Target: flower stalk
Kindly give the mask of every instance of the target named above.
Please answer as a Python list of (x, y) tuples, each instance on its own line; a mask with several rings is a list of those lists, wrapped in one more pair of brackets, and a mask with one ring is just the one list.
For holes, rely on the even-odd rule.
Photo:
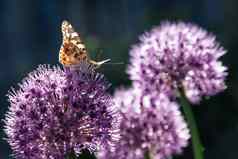
[(149, 150), (145, 152), (144, 159), (152, 159), (150, 154)]
[(66, 157), (66, 159), (96, 159), (95, 155), (93, 154), (95, 153), (92, 153), (87, 150), (83, 150), (81, 154), (77, 155), (73, 152), (69, 153)]
[(77, 156), (72, 152), (70, 153), (66, 156), (66, 159), (77, 159)]
[(185, 116), (186, 120), (187, 118), (188, 125), (190, 129), (191, 133), (191, 136), (193, 148), (194, 159), (204, 159), (204, 157), (203, 153), (204, 149), (201, 142), (199, 133), (195, 119), (192, 111), (191, 106), (188, 101), (183, 92), (184, 91), (179, 91), (181, 92), (180, 97), (180, 102), (182, 106)]

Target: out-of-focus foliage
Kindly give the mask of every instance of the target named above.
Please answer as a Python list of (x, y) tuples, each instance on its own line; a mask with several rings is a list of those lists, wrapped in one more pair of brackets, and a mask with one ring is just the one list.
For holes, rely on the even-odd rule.
[[(229, 76), (227, 80), (228, 89), (223, 93), (202, 102), (201, 106), (193, 108), (197, 119), (205, 149), (206, 158), (214, 158), (218, 159), (222, 158), (231, 159), (237, 158), (238, 154), (236, 147), (238, 132), (238, 64), (237, 60), (238, 42), (238, 1), (234, 0), (202, 0), (198, 1), (184, 0), (172, 0), (168, 1), (160, 0), (120, 0), (116, 1), (102, 0), (71, 0), (67, 1), (61, 0), (42, 0), (38, 1), (26, 0), (0, 0), (0, 17), (1, 21), (0, 38), (1, 55), (0, 62), (0, 104), (1, 102), (0, 112), (1, 118), (3, 118), (9, 104), (6, 100), (5, 95), (11, 86), (17, 87), (17, 83), (30, 72), (40, 64), (58, 64), (58, 53), (61, 43), (61, 36), (60, 27), (62, 20), (66, 19), (70, 21), (78, 32), (80, 32), (90, 52), (91, 56), (94, 60), (100, 47), (103, 51), (102, 57), (99, 59), (111, 58), (113, 62), (128, 62), (128, 52), (132, 44), (136, 43), (140, 34), (154, 26), (159, 24), (163, 20), (179, 20), (196, 23), (217, 36), (217, 40), (229, 51), (222, 59), (229, 68)], [(112, 83), (114, 88), (120, 85), (129, 85), (130, 83), (127, 76), (124, 72), (126, 65), (112, 65), (106, 64), (100, 69)], [(0, 158), (8, 159), (11, 151), (9, 146), (2, 138), (0, 141)], [(191, 153), (191, 147), (189, 147), (182, 156), (177, 158), (192, 158)], [(5, 136), (2, 130), (0, 132), (1, 138)]]

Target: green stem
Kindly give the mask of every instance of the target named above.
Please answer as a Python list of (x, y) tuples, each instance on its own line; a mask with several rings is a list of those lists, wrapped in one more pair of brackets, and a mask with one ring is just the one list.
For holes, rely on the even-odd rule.
[(66, 159), (77, 159), (77, 156), (73, 153), (75, 152), (73, 152), (69, 153), (66, 157)]
[(77, 156), (76, 156), (74, 152), (72, 152), (66, 155), (66, 159), (96, 159), (95, 155), (92, 153), (91, 153), (87, 150), (83, 150), (82, 153)]
[(144, 159), (152, 159), (150, 155), (150, 152), (148, 151), (146, 151), (144, 155)]
[[(192, 111), (191, 106), (188, 101), (184, 94), (182, 94), (181, 93), (180, 100), (181, 104), (186, 118), (191, 132), (192, 142), (193, 147), (194, 159), (204, 159), (203, 152), (203, 147), (201, 143), (199, 133), (194, 116)], [(182, 93), (182, 91), (180, 92)]]

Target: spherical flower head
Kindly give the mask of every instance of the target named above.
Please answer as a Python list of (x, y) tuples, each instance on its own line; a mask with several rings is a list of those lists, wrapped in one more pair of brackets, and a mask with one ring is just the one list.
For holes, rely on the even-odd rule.
[(52, 159), (64, 159), (66, 154), (73, 152), (79, 154), (84, 148), (92, 151), (108, 145), (111, 145), (118, 140), (119, 135), (118, 126), (119, 128), (118, 112), (111, 97), (106, 91), (109, 85), (101, 74), (97, 73), (86, 64), (82, 64), (76, 69), (72, 69), (68, 68), (62, 69), (58, 67), (51, 68), (45, 65), (40, 66), (26, 78), (20, 86), (19, 90), (11, 90), (8, 95), (10, 103), (10, 107), (5, 120), (5, 131), (7, 135), (7, 140), (11, 146), (17, 158)]
[(113, 153), (106, 151), (101, 151), (98, 155), (99, 159), (144, 159), (145, 152), (149, 152), (152, 158), (157, 159), (164, 159), (174, 154), (180, 153), (182, 152), (182, 148), (187, 146), (189, 137), (190, 139), (189, 131), (187, 125), (182, 116), (176, 103), (170, 101), (165, 95), (161, 94), (157, 96), (149, 95), (143, 96), (137, 96), (141, 93), (134, 89), (125, 90), (121, 89), (116, 92), (114, 97), (117, 105), (121, 110), (122, 121), (120, 126), (121, 130), (121, 139), (115, 148), (115, 152)]
[(187, 98), (193, 103), (199, 103), (202, 96), (210, 96), (222, 91), (226, 88), (224, 81), (227, 74), (226, 69), (218, 59), (227, 52), (216, 41), (215, 36), (209, 33), (196, 25), (182, 22), (174, 23), (165, 22), (160, 26), (156, 27), (149, 32), (147, 32), (140, 37), (140, 43), (136, 45), (131, 49), (130, 54), (131, 58), (128, 70), (131, 80), (139, 84), (144, 89), (162, 92), (172, 97), (176, 97), (178, 89), (183, 90)]

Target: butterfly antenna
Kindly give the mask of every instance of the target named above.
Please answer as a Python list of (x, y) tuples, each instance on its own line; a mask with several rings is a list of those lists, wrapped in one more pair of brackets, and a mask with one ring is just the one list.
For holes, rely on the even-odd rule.
[(121, 62), (112, 62), (110, 63), (106, 63), (104, 64), (113, 65), (123, 65), (125, 63)]

